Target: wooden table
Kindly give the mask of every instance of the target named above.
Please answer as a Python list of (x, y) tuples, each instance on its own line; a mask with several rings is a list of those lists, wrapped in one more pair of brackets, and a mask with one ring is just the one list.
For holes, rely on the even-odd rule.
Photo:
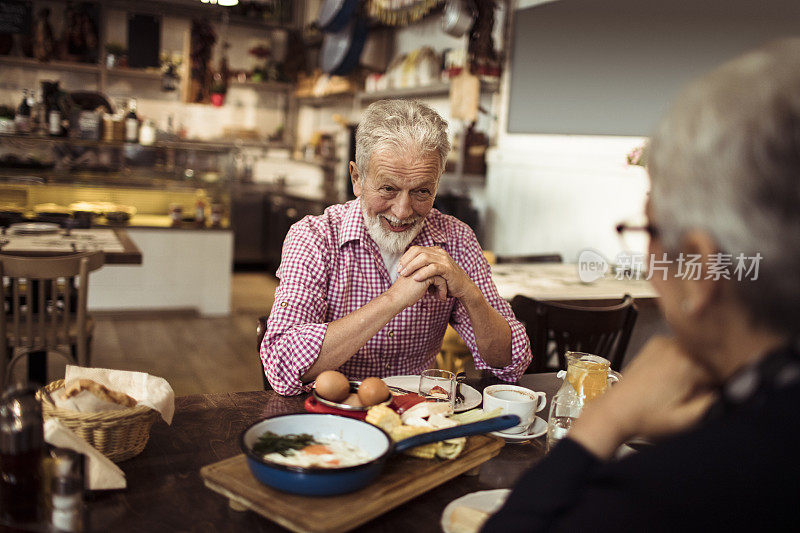
[[(142, 454), (119, 465), (127, 476), (128, 489), (122, 491), (93, 493), (87, 501), (88, 530), (120, 531), (285, 531), (280, 526), (250, 511), (235, 511), (229, 507), (227, 499), (205, 487), (199, 473), (201, 467), (240, 453), (238, 439), (241, 431), (253, 422), (268, 416), (303, 411), (304, 396), (285, 398), (273, 392), (256, 391), (185, 396), (176, 399), (176, 413), (171, 427), (160, 421), (152, 427), (150, 440)], [(482, 465), (477, 475), (462, 475), (366, 524), (355, 531), (420, 532), (439, 532), (441, 513), (450, 501), (473, 491), (510, 487), (527, 468), (543, 456), (545, 437), (522, 443), (508, 443), (497, 456)], [(552, 374), (523, 375), (520, 384), (548, 394), (548, 405), (539, 415), (546, 419), (550, 399), (562, 382)], [(469, 383), (480, 390), (498, 380), (488, 377)]]
[(35, 235), (20, 235), (7, 231), (0, 237), (0, 252), (16, 255), (33, 256), (48, 256), (78, 251), (103, 250), (106, 264), (123, 264), (138, 265), (142, 264), (142, 256), (141, 252), (123, 228), (92, 228), (90, 229), (72, 229), (68, 234), (62, 229), (58, 233)]
[(579, 279), (577, 264), (553, 263), (509, 263), (492, 265), (492, 277), (501, 297), (509, 301), (518, 294), (541, 300), (574, 301), (578, 302), (620, 299), (626, 294), (631, 294), (637, 301), (657, 299), (657, 294), (648, 281), (632, 279), (616, 279), (612, 274), (591, 283), (584, 283)]

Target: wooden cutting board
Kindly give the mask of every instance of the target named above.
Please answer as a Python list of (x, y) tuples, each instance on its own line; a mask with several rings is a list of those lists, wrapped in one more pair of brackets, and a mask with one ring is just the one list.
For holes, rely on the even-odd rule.
[(468, 437), (465, 448), (460, 456), (453, 460), (427, 460), (401, 455), (390, 457), (377, 480), (356, 492), (337, 496), (315, 497), (292, 495), (263, 485), (252, 476), (243, 454), (202, 467), (200, 473), (207, 487), (229, 498), (233, 507), (249, 509), (295, 532), (336, 533), (350, 530), (457, 476), (478, 466), (497, 455), (504, 444), (503, 439), (486, 435)]

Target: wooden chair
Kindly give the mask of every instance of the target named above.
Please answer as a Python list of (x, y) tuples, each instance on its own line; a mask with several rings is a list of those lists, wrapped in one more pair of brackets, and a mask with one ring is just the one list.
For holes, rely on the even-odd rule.
[(267, 322), (268, 317), (266, 316), (259, 317), (256, 331), (257, 337), (257, 347), (258, 361), (263, 383), (263, 387), (265, 391), (273, 390), (266, 376), (260, 354), (260, 350), (263, 339), (266, 332)]
[(509, 264), (532, 263), (562, 263), (563, 259), (562, 255), (557, 253), (551, 254), (530, 255), (520, 256), (497, 256), (496, 258), (497, 264)]
[[(538, 301), (518, 294), (510, 303), (517, 318), (524, 324), (531, 343), (534, 358), (526, 373), (531, 373), (566, 369), (565, 351), (586, 352), (602, 356), (609, 360), (613, 369), (620, 370), (623, 360), (638, 313), (634, 300), (630, 295), (626, 295), (619, 304), (603, 307), (591, 307)], [(557, 355), (558, 367), (548, 366), (548, 362), (552, 359), (553, 351)]]
[[(5, 381), (6, 371), (11, 372), (15, 363), (22, 358), (34, 352), (54, 352), (79, 365), (86, 366), (90, 364), (90, 344), (93, 328), (93, 322), (87, 312), (87, 304), (89, 284), (89, 272), (96, 270), (104, 264), (104, 255), (100, 250), (49, 257), (16, 256), (0, 254), (0, 272), (3, 282), (2, 288), (4, 305), (0, 306), (0, 339), (4, 339), (0, 364), (0, 380)], [(59, 349), (63, 346), (69, 346), (70, 352), (64, 352)]]

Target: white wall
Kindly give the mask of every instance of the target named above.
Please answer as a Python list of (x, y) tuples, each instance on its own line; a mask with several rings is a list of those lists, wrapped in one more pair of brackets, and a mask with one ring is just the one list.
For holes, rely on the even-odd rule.
[[(507, 70), (502, 81), (498, 141), (490, 156), (486, 190), (488, 233), (488, 246), (499, 254), (530, 254), (560, 252), (567, 261), (575, 261), (581, 249), (595, 248), (611, 259), (623, 248), (613, 229), (615, 223), (630, 217), (640, 217), (648, 188), (648, 180), (642, 168), (626, 166), (626, 155), (646, 138), (598, 135), (510, 134), (507, 129), (510, 79)], [(663, 10), (674, 9), (672, 19), (693, 18), (691, 27), (706, 26), (711, 30), (723, 16), (730, 27), (778, 28), (769, 24), (779, 16), (779, 5), (791, 5), (784, 0), (769, 0), (758, 4), (765, 13), (760, 17), (753, 18), (742, 15), (754, 3), (743, 0), (724, 2), (727, 7), (738, 5), (739, 9), (710, 11), (705, 1), (702, 10), (693, 13), (696, 3), (684, 4), (654, 0), (639, 0), (656, 3)], [(635, 40), (628, 43), (629, 48), (642, 50), (641, 61), (629, 65), (629, 71), (634, 71), (651, 56), (666, 57), (671, 72), (678, 73), (682, 64), (689, 64), (694, 56), (681, 45), (681, 29), (677, 25), (674, 35), (660, 35), (658, 40), (644, 44)], [(603, 54), (595, 56), (601, 63), (586, 71), (584, 79), (549, 79), (552, 86), (597, 86), (597, 77), (604, 75), (610, 79), (622, 75), (619, 71), (603, 65)], [(692, 45), (698, 55), (708, 56), (718, 50), (719, 41), (710, 30), (707, 36), (693, 34)], [(583, 91), (581, 106), (603, 107), (607, 94), (589, 91)], [(665, 105), (675, 95), (658, 93), (658, 83), (654, 81), (656, 85), (647, 97), (652, 105)], [(577, 49), (589, 47), (596, 42), (592, 35), (577, 33), (569, 36)], [(726, 35), (726, 46), (739, 39), (748, 44), (753, 32)], [(548, 106), (548, 100), (540, 95), (531, 95), (539, 107)], [(532, 56), (536, 50), (513, 50), (513, 54)], [(542, 3), (534, 1), (518, 2), (520, 8)], [(603, 131), (604, 122), (594, 124), (598, 131)], [(611, 6), (610, 1), (596, 5)], [(721, 6), (721, 2), (713, 0), (714, 5)], [(617, 63), (611, 58), (609, 65)], [(557, 0), (564, 3), (574, 0)]]

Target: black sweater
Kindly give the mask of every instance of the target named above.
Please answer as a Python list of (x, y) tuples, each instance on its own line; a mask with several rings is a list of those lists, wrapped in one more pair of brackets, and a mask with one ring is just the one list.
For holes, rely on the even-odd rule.
[(726, 384), (719, 399), (703, 422), (696, 427), (618, 461), (602, 462), (573, 440), (566, 438), (545, 458), (521, 478), (504, 507), (485, 524), (483, 532), (548, 531), (768, 531), (800, 529), (800, 352), (794, 345), (772, 353), (753, 366), (739, 373)]

